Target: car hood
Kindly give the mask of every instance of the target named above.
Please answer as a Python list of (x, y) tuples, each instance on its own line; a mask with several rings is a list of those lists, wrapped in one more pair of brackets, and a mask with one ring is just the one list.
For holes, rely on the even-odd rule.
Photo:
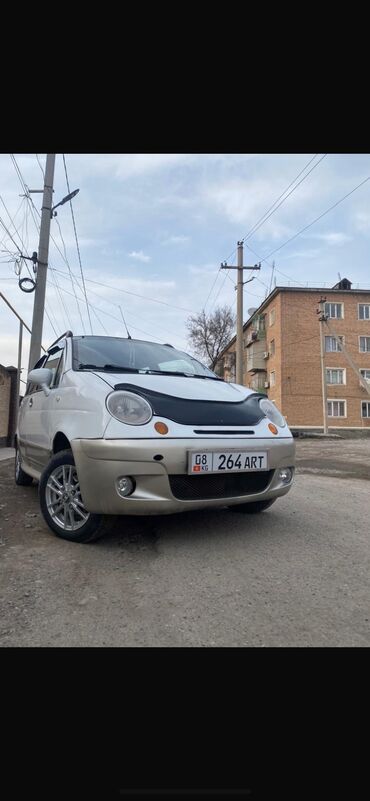
[(170, 376), (146, 375), (127, 373), (96, 372), (96, 374), (113, 388), (123, 384), (127, 385), (136, 386), (140, 389), (163, 394), (174, 397), (183, 399), (207, 401), (217, 401), (225, 403), (239, 403), (255, 392), (243, 386), (205, 378), (205, 379), (177, 376)]

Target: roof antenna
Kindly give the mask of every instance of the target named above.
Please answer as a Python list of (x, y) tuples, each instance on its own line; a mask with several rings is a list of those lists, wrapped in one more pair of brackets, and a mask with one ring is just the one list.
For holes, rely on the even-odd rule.
[(120, 311), (121, 313), (122, 319), (124, 323), (127, 333), (127, 335), (128, 339), (132, 339), (132, 338), (128, 330), (127, 326), (122, 310), (121, 306), (119, 306)]

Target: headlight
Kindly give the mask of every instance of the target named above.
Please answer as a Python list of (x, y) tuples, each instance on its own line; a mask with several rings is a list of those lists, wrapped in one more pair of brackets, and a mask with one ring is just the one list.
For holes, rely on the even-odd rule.
[(132, 425), (143, 425), (150, 421), (153, 415), (153, 411), (149, 403), (145, 399), (140, 396), (128, 391), (115, 391), (108, 396), (106, 400), (107, 408), (111, 415), (120, 421)]
[(271, 401), (266, 398), (262, 398), (259, 403), (262, 410), (266, 417), (276, 425), (282, 427), (286, 426), (286, 420), (280, 412)]

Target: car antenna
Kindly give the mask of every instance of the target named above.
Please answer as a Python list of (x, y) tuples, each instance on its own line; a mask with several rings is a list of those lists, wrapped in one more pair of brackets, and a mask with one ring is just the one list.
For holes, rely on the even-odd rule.
[(126, 330), (128, 339), (132, 339), (132, 338), (128, 330), (128, 328), (123, 314), (121, 306), (119, 306), (120, 311), (121, 313), (122, 319), (124, 323)]

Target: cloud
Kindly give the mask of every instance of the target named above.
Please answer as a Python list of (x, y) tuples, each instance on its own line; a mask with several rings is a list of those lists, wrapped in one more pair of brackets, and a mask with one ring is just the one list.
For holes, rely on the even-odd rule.
[(187, 268), (191, 275), (206, 275), (215, 277), (217, 272), (214, 264), (205, 264), (207, 265), (199, 266), (191, 265)]
[(370, 230), (370, 213), (366, 212), (356, 212), (354, 220), (355, 226), (357, 230), (363, 233), (368, 233)]
[(284, 255), (284, 260), (295, 258), (317, 258), (321, 251), (317, 248), (307, 249), (293, 252), (289, 254)]
[(182, 244), (189, 241), (190, 237), (189, 236), (181, 235), (173, 235), (162, 241), (163, 246), (164, 245), (171, 244)]
[(330, 232), (322, 234), (313, 234), (312, 238), (320, 239), (329, 245), (341, 245), (346, 242), (351, 241), (352, 237), (342, 232)]
[(151, 257), (147, 255), (146, 256), (142, 250), (140, 251), (132, 251), (132, 252), (128, 254), (130, 258), (132, 258), (145, 263), (150, 261)]

